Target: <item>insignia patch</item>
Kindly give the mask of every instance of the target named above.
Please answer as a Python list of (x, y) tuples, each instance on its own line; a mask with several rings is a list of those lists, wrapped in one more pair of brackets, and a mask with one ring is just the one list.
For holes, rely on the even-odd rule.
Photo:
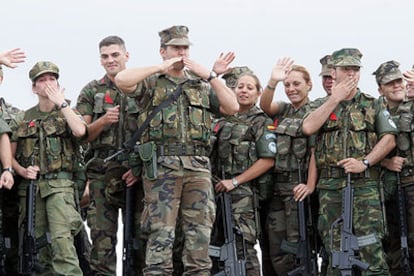
[(275, 142), (271, 142), (270, 144), (269, 142), (268, 148), (270, 151), (270, 152), (274, 153), (278, 152), (276, 150), (276, 144)]

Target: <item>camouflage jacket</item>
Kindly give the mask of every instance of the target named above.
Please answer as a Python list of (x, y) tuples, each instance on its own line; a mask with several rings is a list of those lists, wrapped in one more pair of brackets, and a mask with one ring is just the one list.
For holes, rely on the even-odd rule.
[(286, 172), (297, 172), (300, 164), (300, 168), (303, 173), (306, 174), (309, 162), (310, 153), (308, 149), (313, 145), (312, 141), (315, 137), (307, 137), (302, 134), (300, 130), (301, 123), (304, 116), (311, 108), (309, 103), (307, 103), (297, 110), (291, 104), (280, 102), (280, 112), (274, 119), (274, 124), (276, 128), (275, 132), (278, 134), (277, 151), (275, 159), (275, 173)]
[(132, 134), (137, 128), (136, 120), (138, 112), (138, 108), (134, 98), (129, 97), (123, 94), (106, 75), (101, 79), (92, 81), (85, 86), (78, 97), (76, 108), (82, 116), (89, 115), (93, 117), (92, 121), (96, 120), (105, 114), (107, 109), (119, 105), (120, 107), (120, 117), (119, 122), (110, 126), (106, 127), (102, 133), (95, 140), (90, 143), (90, 149), (95, 151), (98, 150), (102, 153), (102, 157), (110, 154), (108, 153), (122, 148), (123, 143), (130, 138)]
[(35, 164), (40, 167), (40, 175), (44, 175), (62, 171), (72, 173), (74, 168), (74, 164), (78, 157), (79, 148), (82, 138), (75, 138), (72, 134), (67, 122), (62, 113), (56, 108), (50, 112), (41, 112), (37, 105), (28, 110), (20, 113), (11, 121), (10, 125), (13, 132), (11, 142), (16, 142), (17, 144), (15, 157), (21, 166), (26, 167)]
[(227, 178), (243, 173), (247, 169), (256, 161), (260, 158), (274, 158), (276, 151), (276, 136), (273, 131), (274, 128), (271, 120), (259, 107), (255, 106), (247, 112), (235, 114), (237, 115), (222, 118), (217, 121), (213, 129), (213, 136), (216, 136), (213, 155), (217, 158), (212, 162), (216, 165), (213, 169), (215, 175), (221, 177), (223, 170)]
[(14, 107), (10, 104), (5, 102), (4, 98), (2, 97), (0, 97), (0, 114), (6, 122), (7, 123), (9, 123), (16, 115), (20, 110), (18, 108)]

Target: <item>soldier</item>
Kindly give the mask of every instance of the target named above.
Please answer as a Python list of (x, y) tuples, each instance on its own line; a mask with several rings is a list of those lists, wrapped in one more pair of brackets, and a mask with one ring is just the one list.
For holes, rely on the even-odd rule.
[(403, 74), (406, 81), (407, 96), (409, 100), (413, 100), (414, 98), (414, 64), (412, 68), (412, 69), (407, 71)]
[[(246, 72), (241, 74), (234, 85), (234, 90), (240, 107), (238, 113), (233, 116), (228, 116), (218, 120), (213, 129), (214, 134), (217, 138), (217, 152), (213, 170), (218, 177), (226, 177), (214, 185), (216, 192), (229, 192), (232, 200), (232, 213), (235, 226), (240, 229), (244, 239), (247, 253), (246, 260), (246, 275), (262, 275), (256, 251), (254, 247), (260, 230), (259, 207), (259, 200), (260, 192), (260, 188), (267, 188), (261, 184), (268, 184), (265, 172), (274, 166), (274, 158), (276, 151), (276, 137), (273, 131), (272, 120), (255, 104), (261, 94), (262, 88), (256, 75), (250, 72)], [(238, 243), (237, 248), (240, 252), (243, 248), (243, 244)]]
[[(397, 130), (384, 105), (376, 99), (360, 91), (357, 86), (360, 76), (361, 59), (362, 55), (358, 49), (350, 48), (345, 48), (332, 53), (333, 68), (332, 73), (335, 83), (332, 89), (332, 93), (321, 106), (310, 112), (304, 119), (302, 129), (305, 135), (317, 134), (315, 153), (317, 166), (320, 173), (318, 184), (320, 208), (318, 228), (327, 250), (331, 253), (330, 240), (330, 233), (333, 234), (335, 249), (339, 248), (339, 231), (330, 232), (330, 228), (335, 219), (339, 218), (341, 214), (343, 188), (347, 185), (347, 174), (351, 173), (351, 183), (354, 190), (353, 203), (353, 227), (355, 235), (362, 236), (375, 233), (377, 237), (376, 242), (370, 241), (367, 245), (359, 247), (359, 253), (361, 260), (369, 265), (369, 273), (376, 273), (376, 275), (389, 275), (381, 240), (384, 236), (384, 223), (378, 187), (379, 173), (379, 163), (395, 146), (395, 135)], [(335, 273), (331, 268), (327, 275)]]
[[(12, 189), (6, 189), (0, 192), (1, 193), (0, 198), (0, 225), (2, 225), (2, 237), (0, 237), (0, 241), (5, 237), (10, 238), (10, 248), (6, 249), (5, 272), (8, 274), (13, 275), (17, 275), (18, 261), (18, 212), (19, 212), (17, 191), (16, 190), (17, 185), (14, 185)], [(15, 49), (0, 53), (0, 64), (3, 63), (10, 68), (16, 68), (17, 64), (23, 62), (25, 59), (25, 54), (19, 49)], [(4, 98), (0, 96), (0, 114), (6, 123), (9, 123), (19, 111), (19, 109), (6, 102)], [(4, 79), (3, 70), (0, 65), (0, 86)]]
[(318, 75), (322, 77), (322, 85), (324, 89), (328, 96), (331, 95), (332, 88), (333, 84), (333, 79), (331, 75), (332, 66), (331, 61), (331, 55), (325, 55), (324, 57), (320, 59), (320, 62), (322, 66), (321, 73)]
[(74, 236), (82, 229), (82, 220), (75, 207), (74, 194), (75, 190), (72, 178), (76, 152), (80, 141), (86, 136), (86, 125), (81, 119), (69, 106), (64, 97), (64, 89), (60, 89), (58, 82), (59, 70), (56, 65), (48, 61), (42, 61), (35, 64), (28, 74), (32, 82), (32, 90), (38, 97), (38, 104), (24, 112), (18, 114), (10, 124), (13, 131), (12, 141), (13, 167), (22, 180), (18, 187), (18, 193), (20, 200), (19, 228), (22, 224), (25, 215), (26, 201), (26, 189), (30, 182), (37, 179), (35, 227), (35, 233), (37, 238), (49, 231), (51, 236), (51, 244), (40, 249), (39, 256), (40, 263), (44, 269), (39, 275), (59, 274), (64, 275), (82, 275), (74, 245)]
[[(137, 107), (133, 98), (126, 97), (113, 82), (117, 73), (126, 68), (126, 64), (129, 59), (129, 53), (126, 49), (124, 41), (119, 36), (109, 36), (100, 41), (99, 46), (101, 64), (107, 73), (99, 80), (93, 80), (82, 89), (77, 101), (77, 109), (82, 115), (88, 125), (89, 156), (91, 156), (87, 163), (87, 177), (89, 181), (90, 205), (88, 209), (87, 221), (91, 231), (92, 246), (91, 255), (91, 265), (94, 275), (116, 275), (116, 251), (119, 208), (124, 210), (125, 200), (125, 185), (129, 186), (136, 184), (138, 178), (130, 171), (126, 156), (119, 156), (115, 159), (105, 163), (104, 159), (122, 148), (125, 141), (130, 138), (131, 134), (137, 127), (135, 118), (127, 117), (130, 115), (136, 117)], [(138, 206), (136, 216), (139, 217), (142, 207)], [(137, 197), (136, 203), (141, 205), (141, 200)], [(139, 232), (139, 225), (136, 225), (135, 231)], [(142, 189), (138, 186), (138, 190), (142, 193)]]
[[(399, 221), (398, 198), (396, 192), (396, 172), (400, 174), (401, 185), (405, 194), (407, 210), (407, 227), (408, 247), (412, 256), (414, 256), (414, 220), (410, 219), (414, 216), (414, 173), (412, 169), (414, 166), (414, 146), (412, 141), (413, 131), (413, 114), (414, 108), (413, 101), (406, 101), (407, 92), (403, 80), (403, 75), (399, 69), (399, 63), (395, 61), (389, 61), (381, 64), (373, 74), (375, 75), (379, 93), (385, 99), (389, 111), (394, 121), (397, 125), (399, 131), (396, 150), (381, 162), (382, 167), (384, 167), (384, 182), (386, 215), (387, 228), (389, 232), (384, 242), (384, 246), (387, 252), (387, 261), (390, 268), (391, 275), (403, 275), (403, 270), (401, 266), (401, 249)], [(411, 266), (414, 270), (414, 260), (411, 256)]]
[[(298, 210), (296, 201), (303, 200), (314, 192), (317, 176), (312, 143), (311, 139), (300, 134), (300, 123), (303, 116), (311, 109), (308, 96), (312, 86), (309, 72), (303, 66), (293, 65), (293, 61), (289, 58), (283, 58), (278, 60), (272, 71), (271, 76), (260, 102), (262, 108), (274, 121), (275, 131), (278, 136), (277, 151), (273, 173), (273, 194), (269, 210), (266, 228), (269, 236), (269, 249), (274, 271), (279, 275), (285, 275), (295, 268), (295, 252), (288, 252), (287, 247), (282, 246), (287, 243), (296, 243), (299, 239)], [(279, 82), (283, 82), (286, 94), (289, 99), (290, 103), (272, 101), (276, 87)]]
[(233, 61), (234, 53), (219, 56), (211, 72), (206, 68), (189, 59), (189, 47), (188, 28), (184, 26), (173, 26), (160, 32), (161, 44), (160, 53), (164, 61), (159, 65), (142, 68), (125, 69), (116, 76), (116, 82), (123, 92), (133, 94), (140, 102), (140, 113), (138, 119), (138, 125), (149, 123), (140, 139), (139, 153), (143, 163), (143, 179), (145, 195), (145, 207), (143, 219), (143, 230), (148, 236), (144, 275), (171, 275), (173, 271), (172, 255), (177, 217), (181, 218), (184, 237), (184, 247), (182, 257), (184, 265), (184, 275), (210, 275), (211, 261), (208, 255), (208, 246), (215, 213), (214, 206), (210, 206), (213, 198), (208, 150), (210, 142), (211, 122), (211, 112), (232, 115), (238, 110), (238, 104), (233, 92), (217, 79), (217, 75), (226, 71), (229, 63)]

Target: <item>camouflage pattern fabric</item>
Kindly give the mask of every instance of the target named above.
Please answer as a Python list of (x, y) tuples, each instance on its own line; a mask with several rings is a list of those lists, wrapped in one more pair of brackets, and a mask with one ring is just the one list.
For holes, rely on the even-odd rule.
[(287, 242), (293, 244), (297, 244), (299, 237), (298, 211), (297, 204), (293, 198), (293, 188), (299, 184), (298, 171), (302, 172), (301, 180), (306, 183), (306, 176), (309, 163), (309, 158), (310, 154), (309, 150), (311, 139), (300, 134), (300, 125), (302, 117), (311, 109), (308, 103), (295, 110), (291, 104), (280, 102), (280, 114), (274, 118), (275, 131), (278, 135), (277, 150), (273, 175), (273, 195), (270, 204), (267, 222), (269, 241), (269, 252), (274, 271), (279, 275), (284, 275), (295, 268), (295, 255), (282, 249), (282, 243)]
[[(173, 269), (172, 258), (172, 250), (175, 239), (175, 229), (177, 218), (182, 220), (183, 246), (182, 260), (184, 267), (184, 275), (196, 274), (201, 275), (208, 275), (211, 268), (211, 262), (207, 250), (215, 214), (215, 206), (211, 204), (214, 200), (212, 190), (209, 158), (190, 150), (199, 149), (206, 154), (210, 141), (210, 132), (212, 117), (211, 111), (219, 115), (219, 104), (216, 96), (209, 84), (203, 81), (198, 77), (186, 71), (186, 79), (173, 78), (163, 74), (156, 74), (149, 77), (140, 84), (134, 94), (140, 101), (140, 114), (138, 118), (138, 125), (142, 124), (152, 110), (167, 98), (170, 93), (174, 93), (178, 84), (183, 83), (183, 91), (178, 99), (160, 112), (151, 120), (150, 124), (141, 137), (142, 151), (140, 155), (144, 161), (143, 172), (143, 179), (145, 194), (145, 207), (142, 218), (144, 235), (148, 237), (146, 255), (146, 267), (143, 275), (171, 275)], [(153, 157), (154, 151), (158, 154), (162, 153), (159, 148), (167, 149), (172, 145), (177, 145), (173, 153)], [(184, 116), (177, 116), (178, 110), (189, 110)], [(151, 142), (155, 146), (146, 147)], [(189, 152), (179, 152), (187, 148)]]
[(375, 72), (372, 74), (376, 76), (376, 78), (377, 84), (381, 85), (382, 84), (386, 84), (394, 80), (399, 79), (403, 79), (403, 77), (402, 73), (398, 68), (400, 64), (396, 61), (392, 60), (384, 63), (379, 66)]
[[(369, 152), (383, 135), (388, 133), (393, 134), (397, 133), (396, 127), (388, 111), (383, 103), (369, 95), (363, 93), (358, 90), (354, 98), (349, 102), (343, 102), (339, 104), (322, 127), (316, 139), (315, 146), (315, 153), (318, 170), (325, 169), (330, 170), (337, 167), (336, 165), (338, 161), (349, 157), (353, 157), (360, 160)], [(344, 177), (342, 182), (334, 182), (340, 186), (325, 186), (325, 182), (318, 182), (318, 189), (335, 189), (345, 187), (346, 182)], [(379, 171), (379, 166), (374, 166), (375, 170)], [(344, 148), (349, 149), (345, 153)], [(348, 129), (348, 131), (343, 131), (343, 129)]]
[[(215, 167), (212, 172), (220, 178), (224, 173), (226, 179), (232, 178), (242, 173), (260, 158), (273, 158), (276, 152), (276, 136), (273, 132), (272, 120), (261, 110), (255, 105), (249, 111), (219, 120), (213, 130), (214, 134), (217, 138), (217, 146), (215, 149), (218, 153), (213, 155), (218, 159), (214, 160)], [(249, 183), (245, 183), (230, 192), (232, 200), (233, 223), (240, 229), (243, 234), (247, 251), (246, 268), (247, 275), (260, 275), (260, 266), (254, 246), (258, 237), (257, 232), (260, 225), (256, 225), (256, 222), (261, 220), (254, 217), (260, 213), (255, 211), (254, 199), (253, 190), (261, 189), (260, 193), (266, 198), (265, 194), (270, 192), (270, 182), (261, 183), (259, 178)], [(237, 249), (242, 250), (242, 244), (239, 244)]]
[(354, 48), (343, 48), (332, 53), (332, 55), (331, 62), (334, 67), (339, 67), (352, 66), (361, 67), (361, 59), (363, 55), (362, 54), (358, 49)]
[[(397, 107), (389, 109), (393, 119), (397, 125), (399, 132), (397, 139), (397, 148), (389, 155), (390, 159), (393, 155), (403, 156), (407, 159), (404, 163), (402, 172), (400, 176), (402, 180), (402, 184), (406, 199), (407, 225), (407, 238), (410, 255), (410, 266), (414, 270), (414, 258), (412, 257), (414, 252), (414, 225), (413, 221), (414, 213), (414, 180), (412, 170), (414, 166), (414, 138), (413, 134), (414, 126), (413, 112), (414, 108), (413, 102), (403, 102)], [(401, 247), (399, 221), (398, 199), (396, 189), (397, 182), (395, 173), (384, 169), (384, 175), (383, 179), (385, 196), (386, 218), (388, 234), (383, 244), (387, 254), (387, 262), (390, 268), (391, 275), (402, 275), (401, 260)], [(399, 66), (397, 63), (387, 62), (377, 70), (380, 78), (390, 78), (396, 74), (395, 69), (391, 69)]]
[[(385, 134), (396, 134), (397, 130), (388, 112), (382, 102), (358, 91), (353, 99), (339, 104), (322, 127), (316, 139), (316, 154), (317, 165), (320, 175), (318, 183), (320, 206), (318, 228), (330, 258), (329, 237), (331, 223), (340, 216), (342, 204), (342, 189), (346, 184), (346, 174), (339, 174), (340, 168), (335, 167), (339, 160), (349, 157), (353, 157), (360, 160), (370, 152), (380, 138)], [(355, 189), (354, 196), (354, 209), (353, 220), (354, 232), (358, 236), (375, 233), (378, 239), (376, 243), (360, 248), (360, 254), (362, 262), (367, 262), (370, 266), (367, 275), (389, 275), (388, 267), (385, 259), (385, 255), (381, 240), (384, 236), (384, 222), (379, 189), (379, 169), (377, 165), (369, 169), (371, 178), (364, 177), (353, 180), (352, 184)], [(339, 246), (338, 242), (340, 237), (338, 228), (334, 233), (335, 246)], [(330, 172), (335, 171), (335, 175), (325, 175), (321, 172), (325, 170)], [(334, 275), (340, 272), (328, 271), (328, 275)]]
[[(363, 179), (353, 181), (352, 185), (356, 187), (354, 191), (354, 201), (353, 216), (354, 234), (357, 236), (362, 236), (374, 233), (377, 238), (377, 242), (370, 245), (360, 247), (359, 254), (362, 261), (368, 263), (369, 267), (368, 271), (362, 273), (362, 275), (390, 275), (386, 261), (386, 258), (382, 244), (382, 240), (384, 237), (384, 226), (382, 210), (378, 190), (378, 185), (377, 181), (367, 180)], [(330, 258), (331, 257), (330, 238), (330, 227), (334, 220), (340, 217), (342, 208), (342, 189), (336, 190), (332, 190), (320, 189), (319, 194), (320, 210), (319, 214), (318, 229), (323, 240), (326, 249)], [(340, 243), (340, 228), (336, 227), (333, 233), (335, 250), (339, 250)], [(339, 271), (333, 269), (329, 266), (327, 275), (340, 275)], [(339, 179), (330, 179), (325, 181), (332, 185), (338, 185), (333, 182), (342, 181)]]
[[(40, 168), (40, 178), (36, 195), (36, 237), (40, 237), (46, 232), (50, 232), (51, 238), (51, 244), (44, 247), (40, 250), (40, 261), (46, 270), (38, 275), (62, 274), (67, 275), (82, 275), (74, 245), (74, 237), (82, 228), (82, 221), (80, 215), (77, 211), (74, 198), (74, 184), (71, 179), (74, 159), (74, 151), (78, 147), (79, 139), (72, 137), (66, 121), (60, 111), (55, 109), (48, 113), (40, 112), (36, 106), (18, 115), (10, 124), (13, 131), (11, 141), (17, 143), (16, 160), (24, 167), (31, 165), (32, 155)], [(26, 188), (30, 181), (24, 179), (18, 186), (18, 192), (20, 205), (19, 216), (19, 227), (21, 227), (25, 214), (25, 206)]]
[[(181, 170), (170, 169), (164, 165), (158, 166), (158, 175), (157, 180), (149, 180), (144, 177), (145, 207), (142, 218), (142, 230), (148, 238), (146, 252), (146, 266), (144, 270), (144, 275), (172, 275), (173, 270), (172, 257), (172, 250), (175, 238), (175, 231), (177, 218), (182, 220), (182, 230), (184, 234), (184, 240), (182, 258), (185, 270), (183, 275), (210, 275), (211, 261), (208, 255), (208, 247), (212, 225), (215, 215), (215, 206), (209, 206), (213, 199), (213, 194), (208, 165), (208, 159), (199, 159), (193, 158), (192, 163), (199, 169), (195, 171), (181, 167)], [(178, 205), (181, 208), (173, 208)]]
[[(122, 147), (124, 142), (131, 137), (132, 133), (137, 129), (136, 121), (138, 109), (134, 99), (126, 96), (119, 90), (106, 75), (98, 81), (92, 81), (83, 88), (77, 100), (77, 109), (83, 116), (88, 115), (95, 121), (105, 114), (107, 109), (120, 105), (120, 119), (118, 123), (106, 128), (94, 141), (90, 142), (89, 150), (92, 157), (87, 164), (87, 176), (90, 183), (90, 204), (87, 217), (88, 225), (91, 229), (92, 248), (91, 253), (91, 267), (96, 275), (114, 275), (116, 271), (116, 251), (119, 208), (123, 209), (125, 204), (125, 183), (121, 180), (122, 174), (126, 172), (129, 167), (126, 161), (119, 160), (113, 160), (107, 164), (103, 164), (103, 159), (109, 156)], [(140, 226), (138, 218), (135, 225), (137, 237), (140, 236)], [(138, 189), (137, 196), (141, 195), (137, 200), (137, 205), (142, 202), (142, 189)], [(141, 215), (142, 206), (137, 208), (136, 213), (137, 218)], [(139, 256), (141, 270), (143, 256)], [(127, 159), (125, 156), (120, 159)]]

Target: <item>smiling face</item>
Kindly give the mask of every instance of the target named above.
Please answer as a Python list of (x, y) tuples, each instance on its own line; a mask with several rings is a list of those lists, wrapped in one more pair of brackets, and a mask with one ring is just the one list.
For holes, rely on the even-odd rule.
[(401, 102), (403, 101), (405, 97), (407, 92), (405, 88), (404, 83), (402, 79), (397, 79), (392, 81), (385, 84), (381, 84), (378, 89), (380, 94), (386, 98), (388, 103), (390, 107), (396, 106)]
[(257, 100), (261, 94), (261, 87), (257, 77), (251, 74), (243, 74), (238, 80), (234, 89), (236, 96), (238, 102), (240, 107), (238, 112), (243, 112), (248, 110), (256, 104)]
[(305, 68), (301, 66), (293, 66), (292, 70), (284, 81), (285, 92), (287, 97), (288, 97), (293, 106), (297, 109), (304, 105), (308, 100), (308, 94), (312, 87), (312, 83), (310, 79), (309, 74)]
[(126, 67), (126, 63), (129, 58), (129, 54), (126, 50), (122, 45), (114, 44), (106, 46), (102, 46), (100, 49), (100, 58), (101, 64), (104, 68), (108, 76), (111, 80), (115, 77), (117, 73), (125, 69)]

